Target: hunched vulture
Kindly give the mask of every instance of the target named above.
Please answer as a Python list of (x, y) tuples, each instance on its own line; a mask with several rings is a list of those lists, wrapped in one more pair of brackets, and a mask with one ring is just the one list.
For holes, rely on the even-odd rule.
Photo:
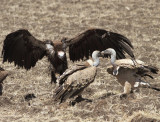
[(96, 67), (99, 65), (100, 61), (99, 62), (99, 57), (101, 57), (101, 55), (100, 51), (94, 51), (92, 54), (92, 61), (91, 59), (87, 60), (84, 64), (78, 64), (67, 69), (57, 80), (57, 81), (59, 84), (55, 91), (54, 100), (58, 101), (63, 102), (67, 99), (70, 98), (77, 96), (79, 96), (76, 98), (83, 100), (82, 95), (81, 95), (84, 89), (90, 85), (94, 80), (96, 75), (97, 69)]
[(136, 59), (136, 64), (130, 59), (122, 59), (116, 60), (116, 51), (114, 49), (110, 48), (107, 49), (101, 52), (101, 55), (107, 54), (111, 55), (111, 59), (110, 64), (112, 65), (108, 65), (107, 68), (107, 72), (112, 75), (116, 77), (119, 83), (124, 87), (124, 91), (122, 95), (121, 93), (121, 98), (124, 97), (125, 97), (135, 89), (139, 88), (140, 87), (145, 87), (150, 88), (155, 90), (160, 91), (160, 89), (152, 86), (147, 82), (141, 79), (147, 76), (153, 79), (154, 78), (150, 75), (153, 74), (158, 74), (158, 68), (150, 65), (148, 65), (142, 61)]

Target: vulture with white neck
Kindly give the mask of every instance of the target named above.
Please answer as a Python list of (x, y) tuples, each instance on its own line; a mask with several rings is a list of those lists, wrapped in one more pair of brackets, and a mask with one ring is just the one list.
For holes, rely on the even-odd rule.
[(59, 81), (59, 86), (56, 88), (54, 98), (56, 101), (60, 100), (60, 103), (65, 101), (66, 99), (71, 98), (77, 96), (79, 96), (76, 98), (82, 98), (81, 93), (82, 95), (83, 90), (93, 82), (95, 78), (97, 70), (96, 69), (98, 68), (96, 68), (99, 64), (100, 63), (99, 58), (101, 55), (100, 51), (94, 51), (92, 54), (92, 61), (91, 59), (89, 60), (83, 64), (78, 64), (67, 69), (57, 80), (58, 83)]
[(101, 51), (107, 48), (111, 48), (115, 49), (117, 53), (116, 57), (117, 59), (121, 59), (125, 58), (125, 53), (126, 53), (134, 59), (134, 55), (132, 51), (133, 46), (132, 45), (129, 39), (128, 39), (122, 35), (112, 32), (107, 31), (102, 29), (90, 29), (84, 32), (73, 38), (69, 39), (61, 39), (63, 40), (57, 42), (48, 40), (46, 41), (41, 41), (35, 38), (28, 30), (24, 29), (20, 29), (7, 35), (4, 41), (2, 53), (3, 58), (3, 62), (14, 62), (14, 64), (26, 69), (29, 70), (30, 68), (35, 66), (37, 61), (41, 59), (45, 56), (47, 56), (52, 66), (51, 75), (52, 82), (56, 82), (57, 77), (56, 79), (55, 73), (57, 73), (61, 75), (68, 67), (66, 53), (66, 48), (69, 47), (69, 57), (71, 61), (75, 61), (89, 59), (94, 50), (98, 50)]
[(3, 86), (2, 83), (3, 85), (3, 80), (9, 75), (8, 71), (7, 71), (0, 67), (0, 95), (2, 95)]
[(124, 88), (124, 93), (120, 97), (127, 96), (127, 94), (131, 93), (132, 91), (133, 90), (140, 87), (145, 87), (150, 88), (155, 90), (160, 91), (160, 89), (153, 87), (150, 84), (143, 80), (141, 79), (147, 76), (153, 79), (154, 78), (150, 75), (153, 74), (158, 74), (158, 68), (145, 64), (143, 61), (139, 60), (135, 60), (135, 62), (134, 62), (130, 59), (122, 59), (116, 60), (116, 51), (114, 49), (110, 48), (107, 49), (101, 52), (101, 55), (105, 55), (106, 54), (111, 55), (110, 65), (107, 66), (107, 72), (112, 75), (116, 77), (118, 81)]

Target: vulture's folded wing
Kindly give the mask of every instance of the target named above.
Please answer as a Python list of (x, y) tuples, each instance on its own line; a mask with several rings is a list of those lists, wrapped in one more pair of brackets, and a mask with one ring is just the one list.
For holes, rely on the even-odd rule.
[(64, 83), (58, 87), (57, 87), (55, 91), (54, 100), (61, 100), (61, 102), (64, 101), (69, 98), (73, 97), (77, 95), (81, 95), (81, 94), (85, 88), (89, 86), (89, 84), (93, 82), (95, 78), (96, 74), (96, 67), (87, 67), (89, 68), (82, 69), (75, 72), (68, 76), (68, 77)]
[(59, 85), (62, 85), (69, 76), (75, 72), (79, 70), (85, 69), (86, 67), (87, 66), (83, 65), (78, 66), (80, 65), (76, 65), (74, 66), (73, 66), (69, 68), (57, 79), (57, 83), (59, 83)]

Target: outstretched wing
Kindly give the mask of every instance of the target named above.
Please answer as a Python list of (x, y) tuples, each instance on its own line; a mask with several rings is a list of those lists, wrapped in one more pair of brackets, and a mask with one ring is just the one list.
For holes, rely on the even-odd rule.
[(132, 57), (133, 59), (134, 57), (134, 55), (132, 51), (133, 47), (129, 39), (128, 39), (122, 35), (115, 33), (111, 32), (101, 29), (91, 29), (82, 33), (76, 37), (69, 40), (68, 39), (67, 45), (69, 45), (69, 54), (70, 58), (72, 61), (76, 61), (82, 59), (83, 61), (84, 57), (89, 58), (91, 55), (93, 51), (97, 50), (101, 51), (106, 49), (108, 48), (112, 48), (116, 51), (117, 55), (117, 59), (121, 59), (125, 58), (125, 56), (124, 54), (126, 53)]
[(45, 54), (45, 43), (41, 41), (36, 39), (36, 38), (32, 36), (28, 30), (22, 29), (23, 30), (18, 30), (7, 35), (4, 41), (3, 50), (2, 49), (3, 62), (5, 62), (7, 61), (11, 63), (12, 62), (14, 62), (16, 66), (17, 65), (21, 67), (23, 67), (28, 70), (29, 69), (32, 67), (34, 67), (37, 61), (42, 58)]

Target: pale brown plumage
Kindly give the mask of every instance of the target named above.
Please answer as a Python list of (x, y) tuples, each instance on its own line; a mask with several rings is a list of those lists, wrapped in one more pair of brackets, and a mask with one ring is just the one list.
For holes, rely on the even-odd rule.
[[(59, 81), (60, 87), (59, 85), (55, 91), (54, 99), (56, 100), (60, 100), (60, 102), (62, 102), (69, 98), (71, 98), (78, 95), (79, 96), (81, 96), (81, 94), (86, 87), (91, 83), (94, 81), (96, 74), (97, 70), (96, 65), (97, 67), (99, 63), (99, 57), (98, 60), (95, 57), (95, 61), (93, 59), (93, 62), (90, 60), (83, 64), (73, 66), (65, 71), (57, 80), (58, 83)], [(96, 56), (97, 57), (101, 56), (99, 55), (100, 51), (95, 51), (97, 52)], [(92, 58), (94, 57), (92, 54)], [(96, 62), (97, 61), (98, 63), (93, 63)]]
[[(133, 63), (133, 60), (129, 59), (121, 59), (114, 61), (112, 61), (113, 57), (112, 49), (105, 49), (107, 50), (101, 52), (104, 54), (105, 53), (109, 54), (110, 52), (111, 56), (111, 64), (107, 66), (107, 72), (110, 74), (115, 76), (120, 84), (124, 87), (124, 94), (128, 94), (134, 89), (142, 86), (154, 89), (159, 91), (160, 89), (152, 87), (151, 86), (150, 84), (141, 79), (147, 76), (151, 78), (154, 78), (150, 75), (152, 74), (156, 74), (158, 73), (158, 69), (155, 67), (148, 65), (142, 61), (140, 60), (135, 60)], [(115, 69), (117, 70), (115, 73)]]
[[(56, 94), (54, 99), (56, 100), (60, 99), (61, 101), (62, 102), (69, 98), (73, 97), (78, 95), (79, 97), (83, 91), (89, 84), (93, 82), (96, 75), (96, 67), (87, 67), (89, 68), (85, 67), (85, 68), (81, 70), (82, 67), (81, 67), (78, 69), (76, 68), (75, 72), (74, 72), (68, 76), (62, 85), (55, 90), (55, 94)], [(72, 71), (74, 70), (73, 68)]]

